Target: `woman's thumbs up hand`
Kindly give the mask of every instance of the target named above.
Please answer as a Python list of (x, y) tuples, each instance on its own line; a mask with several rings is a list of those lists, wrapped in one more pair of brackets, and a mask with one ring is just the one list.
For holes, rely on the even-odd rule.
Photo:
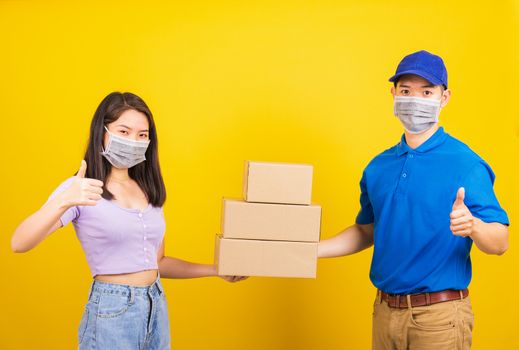
[(85, 160), (83, 160), (75, 178), (69, 188), (63, 192), (64, 200), (67, 206), (93, 206), (97, 204), (97, 201), (101, 199), (101, 195), (103, 192), (103, 182), (96, 179), (86, 178), (85, 176), (87, 168), (87, 164)]

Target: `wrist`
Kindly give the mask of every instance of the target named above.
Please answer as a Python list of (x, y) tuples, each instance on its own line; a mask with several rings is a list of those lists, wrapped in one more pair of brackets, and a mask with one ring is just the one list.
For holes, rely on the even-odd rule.
[(475, 217), (473, 217), (473, 223), (471, 232), (469, 236), (469, 237), (473, 239), (478, 237), (482, 227), (483, 222), (479, 219)]
[(211, 276), (218, 276), (217, 269), (217, 268), (216, 264), (212, 264), (208, 265), (208, 275)]
[(58, 194), (55, 198), (55, 202), (59, 210), (60, 209), (68, 209), (73, 206), (73, 204), (66, 192), (66, 191)]
[(323, 241), (318, 242), (317, 247), (317, 258), (321, 258), (325, 257), (325, 255), (323, 251), (323, 247), (322, 242)]

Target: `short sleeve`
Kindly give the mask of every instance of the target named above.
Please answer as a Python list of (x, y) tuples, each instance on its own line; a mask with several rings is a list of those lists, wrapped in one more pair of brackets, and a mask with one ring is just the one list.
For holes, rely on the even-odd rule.
[(373, 209), (368, 193), (366, 179), (366, 173), (364, 170), (360, 183), (361, 194), (360, 197), (360, 203), (361, 207), (359, 212), (356, 218), (356, 224), (362, 224), (360, 225), (370, 224), (374, 222), (374, 214)]
[(493, 187), (495, 176), (489, 165), (483, 161), (479, 161), (470, 171), (462, 182), (461, 186), (465, 187), (465, 204), (473, 215), (483, 221), (488, 223), (492, 222), (496, 222), (509, 225), (509, 219), (506, 213), (500, 205), (494, 192)]
[[(70, 222), (77, 219), (79, 216), (79, 209), (76, 205), (66, 210), (60, 218), (63, 227)], [(48, 198), (44, 205), (45, 205), (56, 197), (60, 193), (66, 190), (72, 183), (75, 178), (75, 176), (69, 178), (60, 184), (51, 194)]]

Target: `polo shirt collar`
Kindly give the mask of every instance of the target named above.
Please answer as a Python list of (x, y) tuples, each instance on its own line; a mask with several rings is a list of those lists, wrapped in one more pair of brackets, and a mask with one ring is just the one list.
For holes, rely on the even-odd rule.
[(429, 151), (433, 149), (442, 144), (446, 140), (447, 136), (445, 132), (443, 127), (439, 127), (437, 131), (427, 140), (422, 144), (414, 150), (407, 145), (405, 138), (405, 134), (402, 135), (400, 143), (397, 146), (397, 156), (400, 156), (406, 153), (411, 152), (424, 153)]

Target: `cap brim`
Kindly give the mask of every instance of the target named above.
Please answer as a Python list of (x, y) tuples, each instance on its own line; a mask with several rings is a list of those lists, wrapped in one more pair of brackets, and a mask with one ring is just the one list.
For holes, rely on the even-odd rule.
[(398, 78), (399, 78), (404, 75), (409, 74), (417, 75), (425, 79), (434, 85), (444, 85), (442, 81), (441, 81), (435, 77), (425, 72), (417, 70), (408, 70), (406, 71), (400, 72), (396, 74), (390, 78), (389, 79), (390, 82), (394, 82), (398, 80)]

